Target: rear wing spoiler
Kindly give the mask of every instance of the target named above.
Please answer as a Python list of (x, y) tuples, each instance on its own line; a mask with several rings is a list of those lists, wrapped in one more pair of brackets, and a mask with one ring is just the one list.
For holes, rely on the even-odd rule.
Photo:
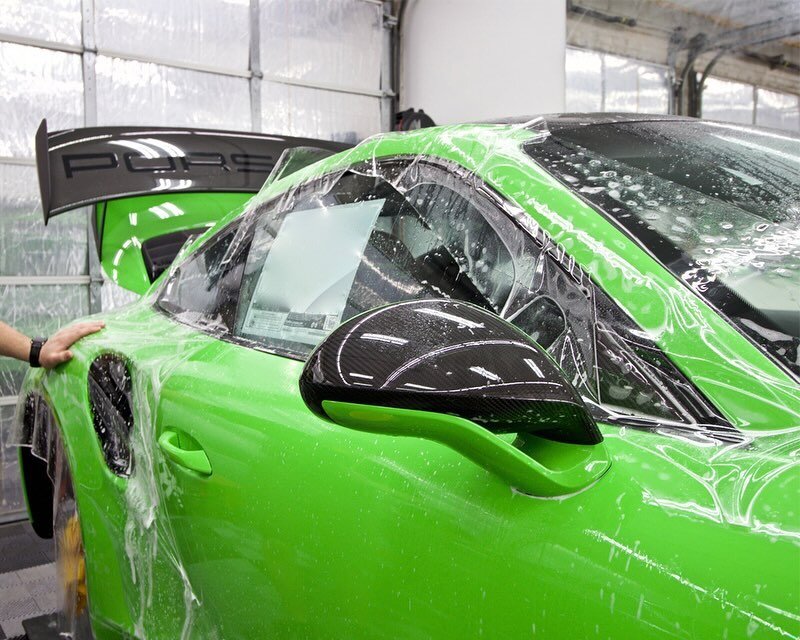
[(348, 144), (312, 139), (254, 133), (168, 127), (95, 127), (48, 132), (46, 120), (42, 120), (36, 135), (36, 160), (45, 225), (55, 215), (83, 206), (125, 197), (183, 192), (232, 192), (255, 193), (259, 191), (283, 152), (293, 147), (314, 147), (314, 160), (350, 148)]

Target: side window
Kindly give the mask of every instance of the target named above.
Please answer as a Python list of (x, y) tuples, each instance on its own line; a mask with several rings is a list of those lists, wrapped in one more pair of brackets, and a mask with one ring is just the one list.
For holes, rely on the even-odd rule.
[(210, 239), (175, 270), (160, 293), (156, 304), (163, 310), (182, 322), (215, 334), (227, 334), (232, 330), (245, 259), (250, 243), (251, 230), (250, 219), (246, 216), (239, 219)]
[(312, 187), (263, 208), (258, 214), (250, 254), (245, 265), (242, 293), (235, 323), (235, 335), (272, 349), (304, 357), (336, 326), (348, 318), (374, 307), (407, 299), (449, 297), (465, 300), (499, 312), (508, 296), (513, 276), (512, 257), (493, 228), (472, 202), (442, 184), (422, 183), (403, 194), (383, 178), (348, 171), (332, 185)]
[(504, 317), (526, 332), (544, 347), (564, 371), (574, 386), (579, 389), (584, 397), (596, 398), (594, 335), (594, 312), (590, 293), (570, 276), (570, 274), (546, 251), (527, 234), (523, 236), (518, 259), (530, 265), (532, 273), (526, 274), (526, 278), (516, 283), (516, 298)]
[(432, 231), (426, 237), (431, 245), (419, 248), (426, 253), (419, 259), (427, 271), (425, 279), (449, 297), (465, 299), (500, 312), (508, 298), (514, 278), (514, 266), (511, 254), (492, 222), (484, 205), (470, 193), (459, 193), (452, 177), (442, 174), (437, 182), (422, 182), (413, 185), (403, 194)]

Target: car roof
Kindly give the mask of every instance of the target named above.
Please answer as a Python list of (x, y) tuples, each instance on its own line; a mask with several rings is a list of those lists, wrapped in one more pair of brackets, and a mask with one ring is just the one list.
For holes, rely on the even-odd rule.
[(662, 114), (651, 114), (616, 112), (602, 113), (598, 112), (544, 114), (537, 116), (523, 116), (502, 118), (484, 121), (476, 124), (488, 124), (512, 126), (534, 129), (542, 128), (552, 132), (590, 126), (652, 122), (673, 122), (708, 124), (718, 126), (732, 127), (775, 134), (785, 137), (800, 139), (798, 132), (759, 125), (734, 123), (719, 120)]
[(661, 121), (673, 121), (696, 122), (698, 118), (660, 114), (652, 114), (613, 112), (578, 112), (574, 113), (567, 113), (549, 114), (508, 117), (484, 121), (480, 124), (517, 125), (532, 124), (539, 120), (544, 121), (548, 127), (565, 127), (636, 122)]

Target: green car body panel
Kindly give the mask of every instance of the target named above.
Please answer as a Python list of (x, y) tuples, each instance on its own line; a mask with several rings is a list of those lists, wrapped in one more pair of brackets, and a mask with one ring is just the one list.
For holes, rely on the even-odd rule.
[[(460, 164), (533, 219), (629, 314), (731, 423), (749, 437), (746, 445), (704, 443), (656, 432), (601, 423), (609, 469), (581, 491), (550, 498), (527, 495), (445, 445), (428, 439), (393, 437), (344, 428), (311, 414), (298, 392), (302, 362), (219, 340), (171, 319), (152, 307), (163, 277), (136, 304), (101, 315), (108, 328), (76, 345), (73, 360), (51, 372), (31, 371), (24, 389), (44, 396), (60, 428), (76, 490), (86, 555), (91, 617), (96, 638), (432, 638), (788, 638), (800, 636), (800, 391), (794, 380), (617, 227), (533, 162), (521, 149), (535, 134), (523, 127), (466, 125), (381, 136), (268, 185), (257, 199), (268, 200), (311, 177), (381, 157), (426, 156)], [(87, 374), (93, 358), (110, 351), (126, 358), (134, 378), (134, 469), (130, 478), (117, 477), (106, 465), (89, 409)], [(168, 431), (201, 444), (211, 466), (210, 476), (174, 464), (155, 443)], [(209, 194), (206, 202), (231, 204), (229, 197)]]
[(167, 196), (150, 195), (116, 199), (95, 206), (96, 228), (104, 230), (99, 241), (98, 255), (103, 269), (111, 281), (132, 292), (143, 294), (152, 284), (142, 257), (141, 244), (149, 239), (173, 232), (206, 229), (230, 212), (238, 209), (253, 196), (249, 193), (171, 193)]

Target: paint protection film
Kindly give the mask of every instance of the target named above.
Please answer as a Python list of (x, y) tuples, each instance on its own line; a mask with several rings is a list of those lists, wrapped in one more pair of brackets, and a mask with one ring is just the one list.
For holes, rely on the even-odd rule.
[[(75, 359), (61, 370), (30, 372), (22, 393), (43, 408), (18, 415), (18, 441), (51, 466), (70, 471), (83, 541), (88, 610), (97, 635), (107, 627), (143, 638), (456, 637), (603, 637), (784, 637), (800, 633), (793, 611), (800, 591), (793, 568), (800, 559), (800, 518), (789, 497), (799, 495), (797, 386), (749, 341), (615, 226), (531, 161), (523, 146), (547, 143), (551, 131), (540, 121), (517, 127), (457, 127), (379, 138), (268, 185), (245, 209), (200, 240), (141, 301), (105, 315), (107, 329), (75, 346)], [(305, 358), (331, 328), (326, 326), (394, 301), (433, 298), (459, 299), (493, 311), (530, 335), (546, 349), (598, 418), (612, 459), (611, 471), (581, 493), (547, 500), (525, 495), (444, 446), (423, 439), (379, 437), (349, 430), (312, 415), (299, 396), (298, 380)], [(83, 638), (77, 619), (81, 601), (77, 578), (64, 581), (67, 634)], [(110, 352), (124, 360), (131, 381), (108, 367), (109, 384), (88, 384), (93, 363)], [(55, 535), (73, 541), (70, 515), (58, 515)], [(320, 229), (327, 214), (330, 234), (347, 255), (325, 245)], [(60, 432), (65, 446), (61, 462), (52, 443)], [(95, 420), (94, 404), (108, 419)]]
[[(313, 181), (254, 209), (252, 247), (245, 261), (242, 282), (230, 338), (304, 359), (339, 322), (376, 307), (411, 299), (451, 298), (479, 305), (511, 321), (544, 346), (601, 419), (652, 418), (653, 426), (673, 425), (704, 434), (726, 430), (725, 422), (637, 328), (540, 229), (524, 228), (494, 203), (495, 194), (475, 176), (458, 175), (456, 165), (417, 158), (355, 164), (344, 174)], [(186, 319), (199, 312), (204, 321), (212, 316), (205, 307), (185, 305), (176, 312)], [(167, 304), (182, 287), (180, 276), (168, 283), (165, 298)], [(302, 258), (296, 248), (304, 247)]]
[(567, 128), (552, 135), (543, 145), (531, 145), (528, 151), (575, 190), (600, 207), (639, 240), (676, 275), (707, 300), (783, 366), (800, 376), (800, 200), (798, 140), (792, 136), (715, 123), (657, 121), (609, 124), (587, 128)]

